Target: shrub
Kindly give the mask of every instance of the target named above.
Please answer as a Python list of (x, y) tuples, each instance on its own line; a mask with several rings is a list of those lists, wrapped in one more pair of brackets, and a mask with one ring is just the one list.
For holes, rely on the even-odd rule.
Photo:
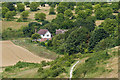
[(52, 14), (56, 14), (54, 10), (54, 7), (51, 7), (49, 11), (49, 15)]
[(16, 22), (22, 22), (22, 19), (20, 18), (18, 18)]

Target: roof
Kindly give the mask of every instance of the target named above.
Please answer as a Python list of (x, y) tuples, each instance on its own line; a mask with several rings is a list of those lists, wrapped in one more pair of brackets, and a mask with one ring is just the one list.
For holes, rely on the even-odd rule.
[(46, 33), (48, 30), (46, 29), (40, 29), (38, 32), (38, 34), (42, 35)]
[(65, 30), (59, 29), (57, 31), (56, 29), (56, 34), (66, 33), (65, 32), (69, 30)]

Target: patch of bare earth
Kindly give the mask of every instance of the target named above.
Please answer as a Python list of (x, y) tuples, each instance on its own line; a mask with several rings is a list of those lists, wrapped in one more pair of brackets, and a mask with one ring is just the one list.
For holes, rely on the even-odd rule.
[(19, 61), (28, 62), (35, 63), (39, 63), (44, 60), (45, 61), (52, 61), (49, 59), (45, 59), (47, 58), (40, 57), (32, 53), (26, 49), (22, 47), (18, 46), (14, 44), (10, 41), (0, 41), (0, 44), (2, 44), (2, 67), (6, 66), (10, 66), (15, 64)]
[(97, 25), (95, 26), (99, 26), (103, 21), (104, 23), (104, 20), (96, 20), (95, 24)]

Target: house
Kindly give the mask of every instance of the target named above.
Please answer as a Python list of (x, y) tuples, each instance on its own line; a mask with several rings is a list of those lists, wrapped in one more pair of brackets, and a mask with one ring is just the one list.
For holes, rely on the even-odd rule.
[(57, 30), (56, 28), (56, 36), (58, 34), (62, 34), (66, 32), (67, 31), (69, 30), (65, 30), (59, 29)]
[(38, 40), (41, 42), (48, 40), (51, 40), (52, 36), (52, 34), (46, 29), (40, 29), (38, 32), (39, 35), (40, 33), (41, 39)]

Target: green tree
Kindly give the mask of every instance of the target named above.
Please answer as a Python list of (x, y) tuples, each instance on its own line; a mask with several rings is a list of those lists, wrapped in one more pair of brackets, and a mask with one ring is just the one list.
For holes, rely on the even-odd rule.
[(32, 11), (36, 11), (39, 6), (38, 3), (34, 2), (33, 1), (30, 5), (30, 10)]
[(87, 16), (91, 16), (92, 14), (92, 10), (88, 9), (85, 10), (85, 11), (87, 15)]
[(73, 16), (73, 14), (71, 10), (69, 9), (64, 12), (64, 16), (69, 18)]
[(23, 20), (27, 20), (28, 15), (29, 17), (29, 12), (28, 11), (24, 11), (21, 13), (21, 17)]
[(96, 4), (94, 7), (94, 9), (95, 11), (100, 8), (101, 8), (101, 5), (100, 4)]
[(41, 34), (36, 33), (31, 36), (31, 37), (34, 41), (34, 38), (36, 42), (37, 40), (37, 39), (41, 38), (40, 35)]
[(51, 7), (49, 11), (49, 14), (56, 14), (54, 10), (54, 7)]
[(46, 14), (44, 13), (36, 13), (35, 16), (36, 21), (37, 20), (44, 21), (46, 18)]
[(24, 2), (24, 3), (28, 8), (30, 6), (30, 2)]
[(13, 19), (14, 14), (15, 15), (14, 11), (9, 11), (5, 14), (5, 18), (8, 20)]
[(84, 48), (86, 48), (87, 44), (86, 43), (88, 39), (87, 35), (88, 36), (89, 35), (89, 31), (85, 28), (76, 28), (76, 30), (70, 33), (66, 41), (65, 50), (65, 52), (70, 54), (74, 54), (79, 52), (84, 53)]
[(103, 29), (98, 29), (96, 30), (92, 33), (92, 34), (90, 38), (89, 47), (89, 51), (93, 50), (96, 44), (98, 44), (98, 42), (99, 42), (103, 39), (109, 36), (109, 34)]
[(5, 14), (10, 10), (6, 7), (2, 7), (2, 15), (3, 19), (5, 16)]
[(17, 6), (17, 10), (21, 12), (24, 11), (25, 11), (25, 7), (24, 4), (20, 3), (18, 3)]
[(95, 11), (95, 14), (96, 18), (102, 20), (106, 18), (112, 14), (113, 12), (112, 8), (108, 8), (110, 7), (106, 8), (100, 8)]
[(66, 11), (66, 6), (62, 5), (59, 4), (57, 8), (57, 12), (60, 13), (64, 13), (65, 9)]
[(118, 26), (118, 22), (114, 19), (107, 18), (106, 20), (105, 18), (105, 20), (102, 24), (104, 30), (110, 34), (112, 34), (116, 31), (115, 30)]
[(6, 2), (1, 6), (6, 7), (11, 11), (15, 11), (16, 9), (12, 2)]
[(85, 11), (81, 10), (80, 10), (78, 13), (77, 17), (80, 18), (81, 18), (85, 19), (87, 17), (87, 13)]
[(75, 13), (77, 14), (80, 10), (84, 10), (84, 6), (80, 6), (82, 5), (78, 6), (75, 8)]

